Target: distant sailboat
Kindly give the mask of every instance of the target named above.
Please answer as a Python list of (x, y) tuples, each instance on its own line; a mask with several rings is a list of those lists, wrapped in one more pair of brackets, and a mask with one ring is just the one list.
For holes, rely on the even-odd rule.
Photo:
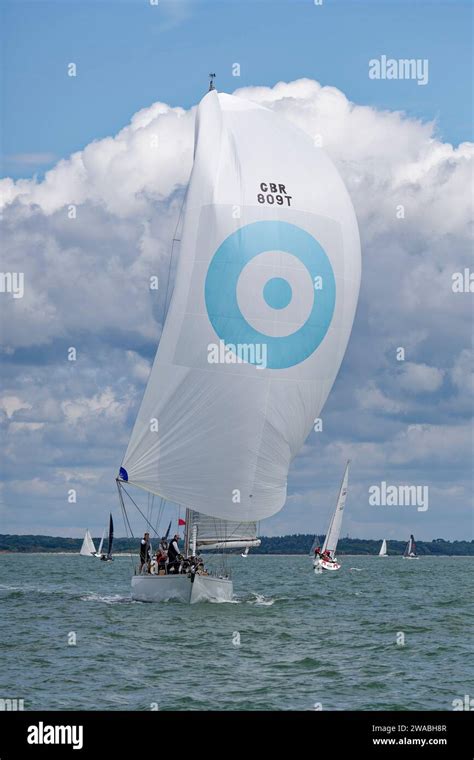
[(80, 554), (84, 556), (96, 556), (97, 554), (96, 550), (90, 531), (86, 530), (85, 536), (80, 550)]
[(349, 467), (350, 462), (348, 461), (346, 466), (337, 501), (336, 508), (333, 514), (322, 549), (318, 552), (315, 552), (314, 561), (314, 567), (315, 573), (321, 573), (323, 569), (332, 571), (339, 570), (340, 566), (335, 555), (342, 525), (343, 514), (346, 501), (348, 485)]
[(417, 559), (419, 558), (416, 552), (416, 546), (415, 539), (412, 533), (408, 542), (405, 549), (403, 556), (404, 559)]
[(379, 552), (379, 556), (383, 557), (388, 556), (387, 551), (387, 542), (385, 538), (384, 538)]
[[(217, 92), (212, 80), (210, 90), (201, 100), (196, 115), (194, 162), (182, 218), (179, 258), (173, 290), (153, 367), (117, 479), (119, 496), (126, 523), (125, 495), (136, 506), (127, 488), (141, 489), (186, 510), (185, 543), (178, 572), (151, 574), (143, 561), (132, 578), (132, 598), (141, 601), (179, 600), (190, 603), (206, 600), (230, 601), (233, 593), (232, 581), (223, 567), (212, 575), (191, 571), (198, 550), (234, 551), (258, 546), (257, 522), (278, 512), (286, 503), (289, 466), (311, 431), (336, 378), (352, 328), (360, 281), (360, 245), (356, 219), (348, 193), (331, 161), (312, 139), (273, 111), (239, 97)], [(148, 519), (146, 528), (158, 532)]]
[(106, 555), (102, 550), (107, 531), (104, 530), (99, 546), (98, 550), (96, 551), (92, 537), (89, 530), (86, 530), (85, 536), (80, 551), (80, 555), (94, 557), (103, 561), (110, 561), (114, 558), (112, 556), (113, 534), (113, 521), (112, 514), (110, 514), (109, 524), (108, 547)]
[(112, 561), (113, 559), (112, 554), (112, 550), (114, 534), (114, 528), (112, 515), (110, 512), (109, 522), (108, 545), (106, 554), (102, 553), (102, 549), (103, 539), (102, 539), (100, 548), (98, 554), (102, 561)]

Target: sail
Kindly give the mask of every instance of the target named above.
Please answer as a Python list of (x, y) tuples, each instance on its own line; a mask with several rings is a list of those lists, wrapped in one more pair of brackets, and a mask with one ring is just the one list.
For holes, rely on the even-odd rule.
[(314, 555), (315, 549), (321, 545), (320, 536), (316, 535), (313, 540), (309, 554), (309, 556), (313, 557)]
[(95, 546), (91, 535), (89, 530), (87, 530), (80, 550), (80, 554), (84, 556), (93, 556), (96, 552)]
[(105, 539), (106, 532), (105, 528), (104, 530), (100, 541), (99, 547), (97, 553), (100, 556), (102, 553), (103, 544)]
[(386, 539), (383, 539), (381, 547), (379, 552), (379, 556), (386, 556), (387, 554), (387, 544)]
[(310, 433), (334, 382), (348, 342), (358, 298), (360, 275), (360, 245), (356, 219), (349, 196), (332, 162), (311, 138), (270, 110), (242, 99), (212, 90), (201, 100), (196, 117), (194, 164), (188, 188), (174, 289), (160, 343), (119, 475), (122, 480), (184, 506), (224, 520), (254, 522), (278, 512), (286, 501), (288, 467)]
[(110, 514), (109, 526), (108, 547), (107, 551), (107, 555), (109, 558), (112, 554), (112, 549), (114, 534), (114, 530), (112, 514)]
[(331, 556), (334, 557), (341, 530), (343, 515), (347, 494), (349, 469), (349, 461), (346, 466), (343, 478), (338, 497), (336, 508), (330, 523), (328, 531), (324, 542), (322, 552), (328, 550)]
[(408, 542), (405, 549), (404, 556), (416, 556), (416, 545), (415, 540), (413, 534), (411, 534)]
[(187, 510), (187, 529), (191, 542), (193, 536), (196, 536), (196, 550), (211, 549), (235, 549), (255, 547), (260, 546), (260, 541), (257, 537), (257, 522), (241, 522), (224, 520), (206, 515), (194, 510)]

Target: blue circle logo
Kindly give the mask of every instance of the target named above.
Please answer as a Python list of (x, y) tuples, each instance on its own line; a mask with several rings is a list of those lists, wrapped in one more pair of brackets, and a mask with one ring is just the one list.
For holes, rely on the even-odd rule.
[(275, 277), (269, 280), (268, 280), (264, 287), (263, 296), (266, 302), (271, 308), (278, 309), (283, 309), (290, 304), (292, 297), (292, 289), (287, 280), (279, 277)]
[[(265, 344), (267, 348), (267, 367), (271, 369), (285, 369), (300, 363), (314, 353), (326, 335), (334, 313), (335, 303), (335, 279), (330, 261), (321, 245), (306, 231), (294, 225), (279, 221), (262, 221), (246, 225), (230, 235), (220, 246), (210, 262), (205, 283), (205, 302), (210, 321), (216, 333), (225, 344)], [(308, 318), (300, 328), (288, 336), (276, 337), (262, 333), (249, 324), (241, 312), (237, 299), (237, 286), (240, 275), (245, 266), (258, 255), (272, 250), (286, 252), (296, 257), (306, 268), (313, 282), (319, 277), (323, 287), (314, 291), (313, 305)], [(281, 277), (273, 277), (267, 281), (263, 290), (263, 297), (268, 306), (274, 309), (284, 309), (298, 294), (293, 293), (290, 283)]]

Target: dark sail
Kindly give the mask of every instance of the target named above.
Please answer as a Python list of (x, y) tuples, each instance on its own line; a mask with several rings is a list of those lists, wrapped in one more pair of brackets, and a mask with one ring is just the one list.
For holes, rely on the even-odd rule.
[(108, 549), (107, 556), (111, 558), (114, 533), (113, 522), (112, 514), (110, 514), (109, 529)]

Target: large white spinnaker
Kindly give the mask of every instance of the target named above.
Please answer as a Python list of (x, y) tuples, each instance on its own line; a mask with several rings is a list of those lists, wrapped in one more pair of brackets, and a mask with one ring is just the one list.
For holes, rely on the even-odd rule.
[(203, 98), (197, 111), (194, 164), (188, 190), (174, 290), (155, 361), (119, 475), (122, 480), (207, 515), (229, 521), (255, 522), (278, 512), (286, 500), (288, 468), (312, 428), (337, 375), (352, 328), (360, 282), (360, 243), (354, 211), (344, 184), (331, 161), (311, 138), (270, 110), (243, 99), (212, 91)]
[(341, 530), (344, 509), (346, 501), (348, 484), (349, 466), (349, 461), (346, 466), (338, 497), (337, 505), (330, 523), (322, 550), (323, 555), (326, 550), (327, 550), (332, 558), (334, 558)]
[(80, 554), (84, 556), (95, 556), (96, 552), (95, 546), (90, 532), (89, 530), (86, 530), (85, 536), (80, 550)]

